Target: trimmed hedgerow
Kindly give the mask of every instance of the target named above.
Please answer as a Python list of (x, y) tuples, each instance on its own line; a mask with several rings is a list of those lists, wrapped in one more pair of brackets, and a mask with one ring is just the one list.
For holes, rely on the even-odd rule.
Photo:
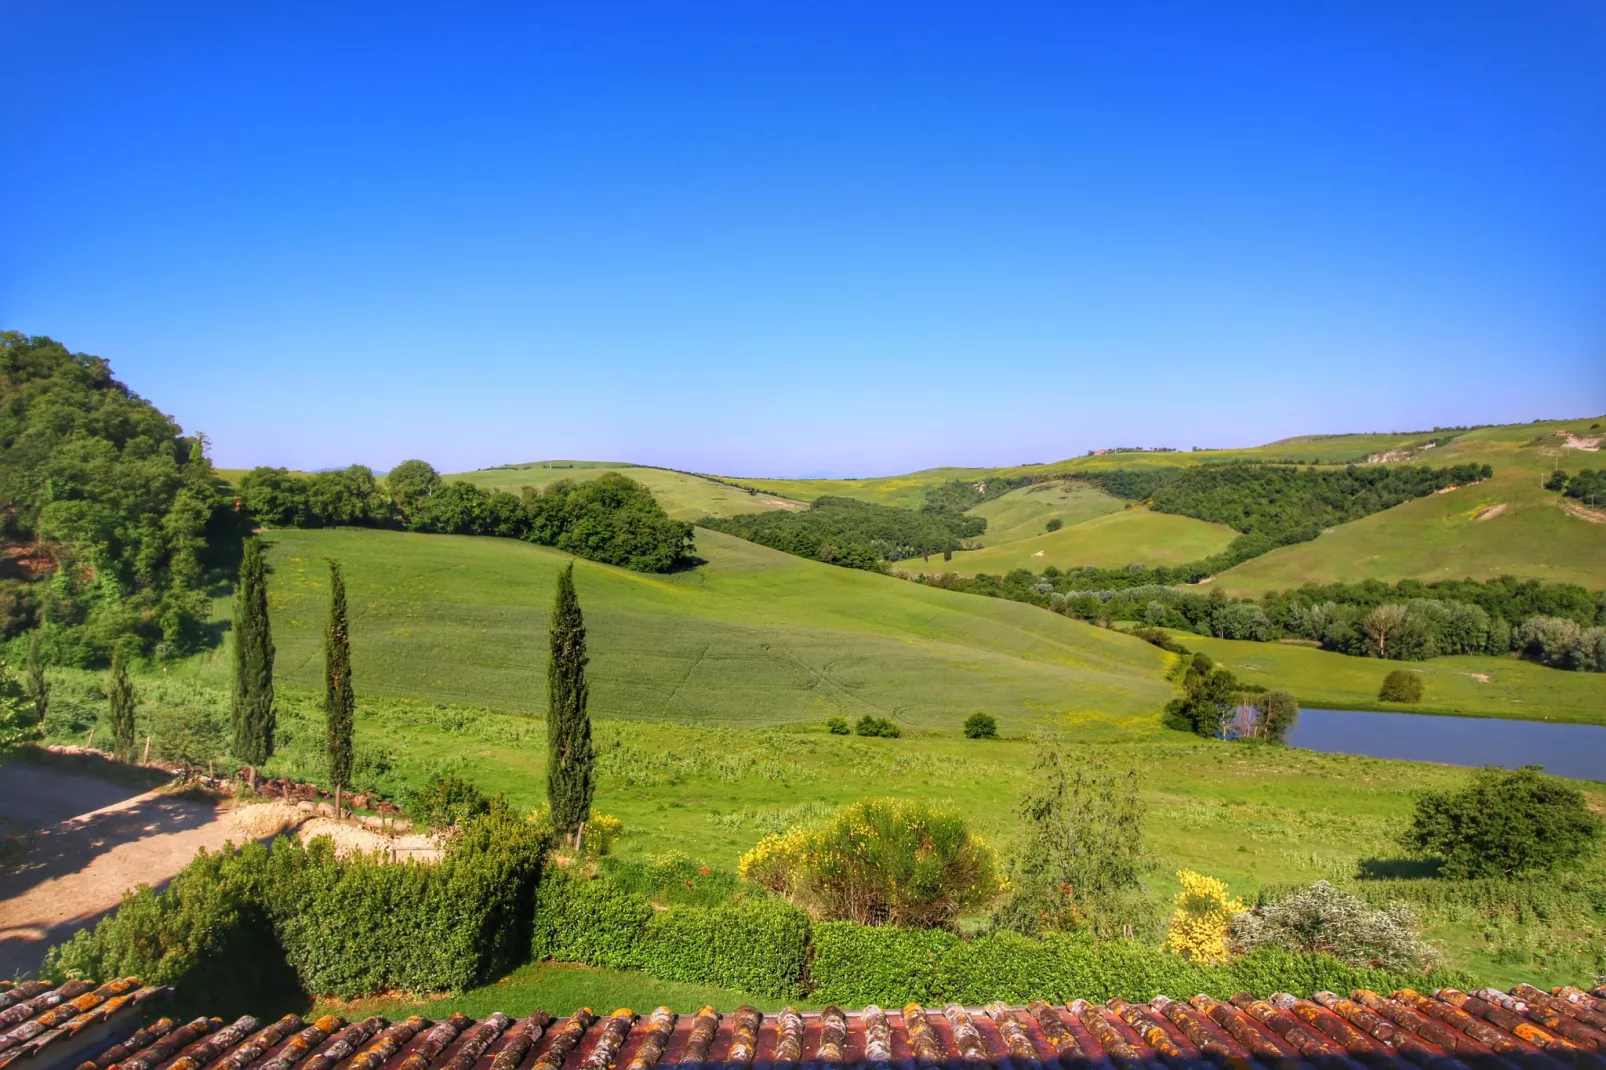
[(727, 987), (779, 998), (799, 996), (810, 940), (810, 924), (806, 914), (786, 902), (765, 897), (711, 906), (674, 906), (657, 911), (648, 899), (602, 877), (591, 878), (555, 871), (547, 876), (538, 892), (531, 949), (534, 958), (640, 970), (659, 978)]
[(304, 992), (348, 998), (391, 989), (420, 992), (462, 989), (491, 980), (524, 961), (530, 945), (530, 919), (548, 837), (503, 806), (468, 823), (439, 864), (396, 864), (365, 855), (337, 859), (327, 838), (305, 846), (287, 835), (268, 847), (253, 843), (237, 852), (202, 853), (159, 895), (146, 886), (128, 895), (119, 911), (49, 952), (44, 971), (54, 978), (134, 976), (207, 995), (214, 1006), (239, 1000), (259, 986), (258, 976), (293, 977)]
[(1016, 1004), (1039, 998), (1057, 1002), (1081, 997), (1100, 1002), (1113, 997), (1145, 1001), (1155, 995), (1204, 992), (1223, 999), (1238, 991), (1286, 991), (1305, 996), (1324, 989), (1347, 991), (1360, 987), (1386, 991), (1404, 987), (1465, 986), (1471, 979), (1450, 972), (1404, 973), (1348, 966), (1331, 957), (1266, 949), (1213, 967), (1131, 941), (1096, 942), (1084, 936), (1055, 934), (1037, 940), (1002, 931), (968, 941), (946, 931), (877, 927), (837, 922), (815, 925), (812, 1000), (846, 1005), (953, 1002), (976, 1005), (999, 999)]

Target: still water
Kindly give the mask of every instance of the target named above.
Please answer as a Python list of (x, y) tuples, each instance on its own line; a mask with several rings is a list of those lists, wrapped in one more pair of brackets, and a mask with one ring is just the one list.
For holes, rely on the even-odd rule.
[(1606, 781), (1606, 726), (1398, 713), (1306, 709), (1302, 711), (1287, 741), (1288, 745), (1316, 751), (1471, 766), (1494, 765), (1513, 768), (1525, 765), (1541, 765), (1551, 774), (1572, 778)]

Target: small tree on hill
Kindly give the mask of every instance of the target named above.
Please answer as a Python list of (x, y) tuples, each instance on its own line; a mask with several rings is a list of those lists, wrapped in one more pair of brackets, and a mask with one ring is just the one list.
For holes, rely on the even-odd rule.
[(1554, 869), (1578, 859), (1602, 833), (1602, 821), (1590, 811), (1583, 793), (1562, 780), (1543, 775), (1539, 767), (1529, 766), (1512, 772), (1488, 766), (1476, 773), (1467, 787), (1455, 792), (1429, 792), (1418, 800), (1411, 825), (1401, 839), (1405, 849), (1439, 860), (1442, 874), (1457, 878), (1499, 876)]
[(1414, 703), (1421, 700), (1424, 690), (1423, 680), (1419, 673), (1403, 669), (1397, 669), (1388, 673), (1380, 689), (1378, 697), (1382, 701), (1405, 703)]
[(244, 545), (244, 556), (240, 570), (234, 616), (233, 747), (235, 755), (253, 768), (263, 765), (273, 753), (275, 728), (273, 676), (274, 648), (269, 620), (266, 581), (266, 566), (258, 539), (247, 538)]
[(50, 686), (46, 678), (40, 634), (36, 628), (30, 635), (28, 647), (26, 669), (26, 691), (33, 705), (33, 711), (38, 722), (42, 725), (46, 719), (50, 698)]
[(554, 830), (560, 835), (572, 836), (578, 844), (590, 812), (594, 789), (593, 778), (594, 753), (588, 709), (586, 630), (573, 582), (573, 563), (560, 572), (549, 634), (550, 654), (548, 669), (548, 795)]
[(329, 560), (331, 582), (329, 611), (325, 634), (325, 700), (328, 772), (331, 782), (337, 791), (349, 786), (353, 762), (354, 694), (351, 677), (348, 616), (344, 582), (338, 561)]
[(120, 644), (113, 652), (110, 673), (106, 691), (109, 702), (114, 750), (116, 756), (126, 761), (133, 759), (136, 740), (136, 694), (128, 675), (123, 650)]
[(1280, 744), (1285, 743), (1288, 734), (1297, 722), (1300, 710), (1296, 697), (1291, 692), (1284, 690), (1272, 690), (1264, 693), (1257, 697), (1254, 704), (1258, 712), (1256, 736), (1269, 742)]
[(992, 715), (979, 711), (969, 716), (963, 724), (963, 733), (967, 738), (976, 739), (996, 739), (998, 735), (996, 719)]

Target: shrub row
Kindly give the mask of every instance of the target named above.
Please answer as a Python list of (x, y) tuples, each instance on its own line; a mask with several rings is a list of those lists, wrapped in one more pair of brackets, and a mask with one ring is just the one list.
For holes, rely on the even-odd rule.
[[(1606, 912), (1606, 879), (1590, 874), (1563, 872), (1522, 876), (1454, 879), (1442, 877), (1355, 880), (1341, 885), (1342, 889), (1379, 908), (1398, 902), (1407, 904), (1422, 921), (1437, 924), (1467, 924), (1480, 925), (1500, 920), (1516, 924), (1539, 922), (1553, 926), (1569, 922), (1589, 921)], [(1274, 903), (1305, 890), (1306, 884), (1271, 884), (1262, 887), (1257, 901), (1262, 904)]]
[(1417, 974), (1349, 966), (1332, 957), (1264, 949), (1217, 966), (1205, 966), (1134, 941), (1095, 942), (1088, 937), (1056, 934), (1037, 939), (1001, 932), (967, 941), (947, 931), (862, 926), (846, 922), (827, 922), (813, 928), (812, 1000), (846, 1005), (957, 1002), (976, 1006), (998, 999), (1017, 1004), (1038, 998), (1059, 1002), (1077, 998), (1147, 1000), (1161, 993), (1181, 998), (1202, 992), (1224, 999), (1241, 990), (1264, 994), (1282, 990), (1306, 997), (1322, 989), (1347, 992), (1358, 987), (1386, 991), (1409, 986), (1424, 990), (1450, 985), (1465, 988), (1472, 980), (1448, 971)]
[(503, 808), (471, 821), (438, 864), (391, 864), (370, 856), (335, 857), (328, 839), (305, 846), (287, 835), (268, 847), (253, 843), (236, 852), (202, 853), (159, 895), (146, 886), (127, 894), (119, 910), (50, 952), (44, 969), (52, 978), (133, 976), (205, 996), (211, 1009), (247, 1009), (266, 987), (297, 985), (305, 992), (348, 998), (391, 989), (424, 992), (460, 989), (491, 980), (524, 961), (528, 951), (535, 893), (547, 840), (541, 831)]
[(546, 876), (537, 894), (531, 950), (533, 957), (617, 968), (638, 969), (659, 978), (719, 986), (779, 998), (800, 996), (810, 936), (810, 923), (804, 912), (778, 899), (763, 898), (708, 906), (675, 905), (658, 911), (647, 898), (605, 878), (589, 878), (554, 870)]

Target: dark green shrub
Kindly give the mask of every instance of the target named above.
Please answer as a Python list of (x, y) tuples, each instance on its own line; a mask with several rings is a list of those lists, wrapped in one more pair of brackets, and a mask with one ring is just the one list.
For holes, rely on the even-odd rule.
[(292, 837), (280, 837), (270, 848), (252, 843), (236, 853), (202, 854), (159, 895), (144, 889), (126, 899), (123, 908), (49, 953), (45, 968), (51, 976), (139, 976), (206, 993), (211, 1006), (245, 1004), (264, 982), (293, 970), (304, 992), (347, 998), (394, 989), (420, 993), (467, 988), (507, 972), (528, 957), (533, 901), (548, 837), (504, 806), (496, 806), (461, 830), (439, 864), (393, 864), (368, 855), (336, 859), (330, 841), (321, 837), (305, 847)]
[(951, 925), (960, 914), (988, 905), (999, 890), (995, 852), (971, 833), (962, 817), (918, 801), (873, 799), (847, 805), (820, 825), (767, 836), (741, 859), (740, 875), (784, 895), (824, 919), (849, 919), (868, 924), (888, 923), (926, 927)]
[(739, 989), (783, 999), (799, 995), (810, 939), (810, 925), (806, 914), (781, 900), (765, 898), (700, 907), (678, 905), (656, 911), (645, 896), (633, 893), (608, 879), (555, 871), (542, 883), (536, 903), (532, 954), (538, 958), (644, 971), (656, 977)]
[(864, 737), (899, 738), (902, 732), (895, 723), (888, 719), (865, 715), (855, 725), (855, 734)]
[(408, 794), (404, 801), (407, 815), (418, 828), (439, 829), (462, 825), (471, 819), (484, 814), (490, 809), (490, 801), (471, 782), (456, 776), (435, 776), (423, 787)]
[(1415, 703), (1421, 700), (1424, 689), (1423, 680), (1420, 674), (1411, 670), (1397, 669), (1388, 673), (1380, 689), (1378, 697), (1382, 701), (1405, 703)]
[(827, 720), (826, 725), (830, 734), (839, 735), (847, 735), (851, 734), (851, 730), (846, 720), (841, 717), (832, 717)]
[(997, 721), (993, 716), (984, 712), (976, 712), (969, 716), (964, 723), (963, 732), (966, 738), (975, 739), (994, 739), (998, 737)]
[(1565, 781), (1543, 775), (1539, 767), (1528, 766), (1512, 772), (1488, 767), (1477, 772), (1468, 786), (1456, 792), (1430, 792), (1418, 799), (1412, 823), (1401, 839), (1406, 849), (1438, 860), (1442, 874), (1456, 878), (1502, 876), (1554, 869), (1578, 859), (1601, 833), (1601, 821), (1589, 809), (1585, 795)]
[(1319, 990), (1348, 991), (1358, 988), (1387, 991), (1402, 987), (1462, 987), (1472, 979), (1450, 972), (1397, 972), (1346, 965), (1333, 957), (1267, 949), (1215, 966), (1204, 966), (1133, 940), (1097, 941), (1082, 935), (1056, 934), (1038, 939), (1000, 932), (969, 941), (944, 931), (868, 927), (839, 922), (817, 924), (814, 929), (814, 956), (810, 968), (813, 1001), (846, 1005), (955, 1002), (979, 1006), (997, 998), (1013, 1004), (1039, 998), (1055, 1003), (1081, 997), (1097, 1003), (1114, 997), (1144, 1001), (1161, 992), (1203, 992), (1224, 1000), (1239, 991), (1265, 992), (1284, 991), (1307, 997)]
[(1060, 530), (1063, 525), (1063, 520), (1057, 517), (1049, 520), (1045, 526), (1045, 531), (1051, 533)]

